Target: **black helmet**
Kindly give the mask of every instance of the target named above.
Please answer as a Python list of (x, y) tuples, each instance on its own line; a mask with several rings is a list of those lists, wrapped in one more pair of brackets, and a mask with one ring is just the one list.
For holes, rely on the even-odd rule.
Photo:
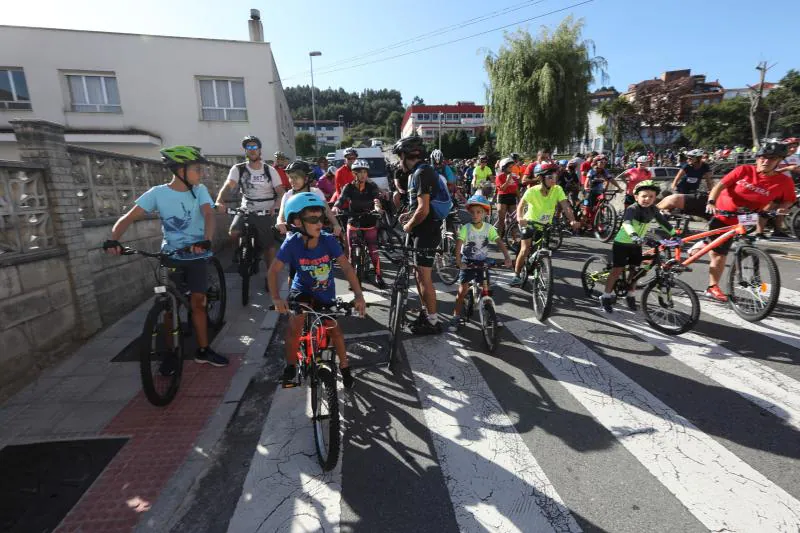
[(417, 135), (412, 135), (399, 139), (392, 148), (392, 154), (398, 155), (402, 153), (409, 154), (418, 154), (421, 158), (425, 153), (425, 148), (423, 139)]
[(308, 176), (312, 171), (312, 170), (307, 162), (300, 160), (295, 160), (286, 167), (285, 171), (288, 173), (297, 172), (301, 172)]
[(262, 143), (258, 137), (251, 135), (247, 135), (249, 136), (244, 137), (241, 144), (244, 149), (246, 145), (250, 143), (256, 143), (260, 150), (262, 147)]
[(519, 160), (520, 159), (520, 155), (517, 153), (513, 152), (508, 156), (515, 162)]
[(757, 157), (763, 156), (772, 158), (785, 157), (788, 155), (788, 145), (778, 141), (770, 140), (761, 145), (756, 154)]

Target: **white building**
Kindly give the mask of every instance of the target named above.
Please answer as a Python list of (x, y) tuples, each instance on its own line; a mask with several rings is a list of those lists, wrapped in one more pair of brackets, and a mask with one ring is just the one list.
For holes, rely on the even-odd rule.
[(465, 131), (470, 138), (485, 130), (487, 124), (483, 105), (477, 105), (473, 102), (460, 101), (455, 105), (416, 105), (410, 106), (406, 109), (400, 130), (403, 137), (415, 134), (419, 135), (427, 140), (431, 140), (441, 131), (443, 136), (452, 131)]
[(156, 159), (160, 147), (178, 144), (190, 144), (202, 147), (205, 153), (223, 160), (242, 158), (241, 138), (251, 133), (261, 138), (266, 154), (281, 150), (292, 156), (295, 152), (293, 123), (269, 42), (263, 42), (263, 31), (258, 10), (251, 10), (250, 41), (238, 41), (7, 26), (0, 26), (0, 159), (19, 159), (9, 121), (20, 118), (40, 118), (65, 125), (67, 143)]
[[(316, 125), (317, 141), (319, 146), (334, 146), (338, 148), (344, 136), (344, 127), (338, 121), (326, 120), (317, 120)], [(314, 122), (311, 120), (295, 120), (294, 124), (295, 128), (295, 134), (302, 133), (307, 133), (313, 136), (314, 132)]]

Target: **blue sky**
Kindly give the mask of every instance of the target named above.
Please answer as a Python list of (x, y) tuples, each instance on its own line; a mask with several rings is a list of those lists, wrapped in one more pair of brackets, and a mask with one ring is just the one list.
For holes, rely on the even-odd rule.
[[(62, 0), (39, 0), (33, 4), (15, 2), (3, 7), (3, 24), (248, 40), (249, 8), (260, 8), (266, 40), (270, 41), (285, 86), (310, 83), (308, 51), (319, 50), (324, 54), (314, 59), (315, 85), (357, 91), (367, 88), (399, 89), (406, 104), (417, 94), (430, 104), (469, 100), (484, 103), (487, 79), (482, 62), (488, 51), (497, 51), (503, 42), (503, 31), (468, 37), (500, 26), (523, 27), (536, 34), (542, 25), (556, 26), (568, 13), (585, 20), (584, 37), (595, 42), (596, 53), (608, 61), (609, 84), (622, 89), (635, 82), (657, 76), (664, 70), (689, 68), (731, 88), (758, 82), (756, 64), (763, 59), (777, 64), (768, 74), (767, 81), (777, 81), (791, 68), (800, 69), (794, 44), (798, 34), (796, 1), (778, 0), (769, 3), (769, 14), (752, 14), (754, 3), (741, 0), (655, 0), (594, 0), (574, 8), (582, 0), (495, 0), (445, 0), (412, 4), (415, 15), (398, 17), (401, 3), (362, 0), (334, 3), (317, 0), (297, 0), (265, 3), (252, 0), (153, 0), (83, 1), (80, 5)], [(467, 26), (462, 22), (506, 10), (498, 16)], [(411, 39), (415, 42), (376, 54), (371, 52)], [(463, 37), (461, 42), (417, 52), (423, 48)], [(405, 53), (404, 57), (358, 66), (365, 62)], [(454, 26), (458, 29), (444, 33), (435, 30)], [(366, 58), (346, 63), (342, 61), (369, 54)], [(542, 16), (521, 25), (521, 20)]]

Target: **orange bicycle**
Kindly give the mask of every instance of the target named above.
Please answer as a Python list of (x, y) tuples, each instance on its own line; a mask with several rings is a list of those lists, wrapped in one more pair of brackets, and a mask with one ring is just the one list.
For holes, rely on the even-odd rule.
[(736, 212), (718, 211), (723, 216), (738, 217), (738, 223), (688, 236), (682, 236), (683, 244), (716, 236), (716, 238), (687, 258), (682, 260), (681, 248), (675, 248), (675, 260), (685, 267), (695, 262), (710, 251), (733, 238), (734, 242), (731, 252), (733, 259), (727, 282), (727, 294), (731, 307), (737, 315), (750, 322), (760, 321), (771, 314), (778, 302), (781, 284), (777, 265), (772, 257), (752, 244), (754, 238), (749, 234), (754, 230), (760, 216), (774, 217), (777, 212), (753, 211), (743, 209)]

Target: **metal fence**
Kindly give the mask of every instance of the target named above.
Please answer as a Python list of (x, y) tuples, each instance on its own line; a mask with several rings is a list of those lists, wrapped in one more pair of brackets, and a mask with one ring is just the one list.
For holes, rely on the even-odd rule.
[(38, 251), (55, 246), (54, 230), (48, 209), (48, 202), (44, 177), (45, 170), (31, 165), (22, 165), (10, 162), (0, 162), (0, 257), (21, 253)]

